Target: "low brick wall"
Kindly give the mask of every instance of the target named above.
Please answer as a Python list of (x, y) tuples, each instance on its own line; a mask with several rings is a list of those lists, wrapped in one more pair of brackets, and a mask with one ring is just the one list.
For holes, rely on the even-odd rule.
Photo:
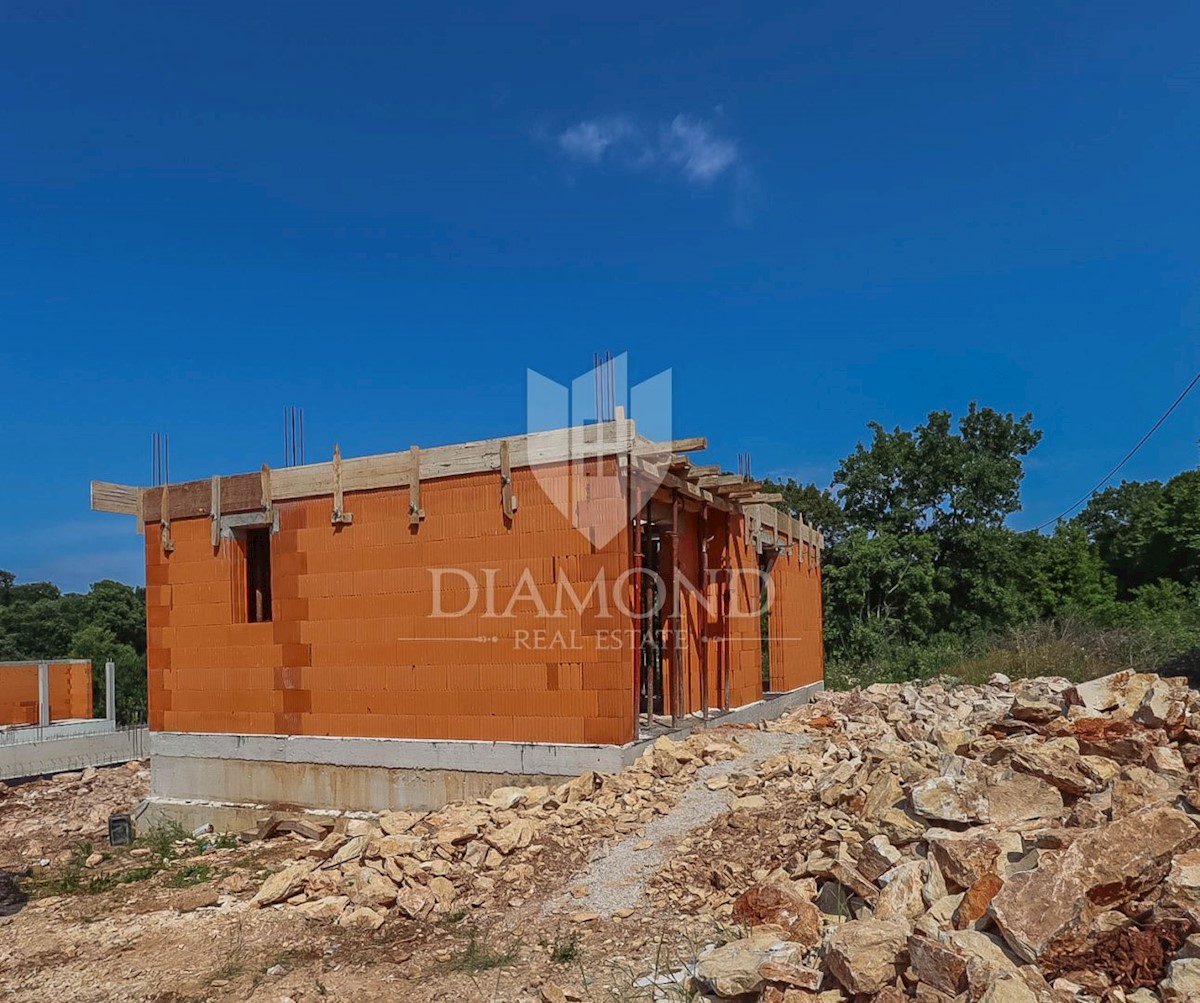
[[(91, 718), (93, 713), (92, 690), (92, 666), (89, 660), (49, 659), (50, 720)], [(39, 723), (39, 661), (21, 661), (17, 662), (0, 662), (0, 725), (35, 725)]]

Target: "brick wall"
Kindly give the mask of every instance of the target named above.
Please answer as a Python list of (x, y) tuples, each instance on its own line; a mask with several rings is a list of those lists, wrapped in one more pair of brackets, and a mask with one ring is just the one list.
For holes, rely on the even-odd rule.
[(774, 691), (789, 690), (823, 679), (823, 648), (821, 570), (816, 549), (807, 544), (798, 543), (776, 559), (771, 574), (774, 596), (769, 624), (770, 646), (770, 688)]
[[(91, 662), (49, 661), (49, 667), (51, 720), (92, 717)], [(16, 725), (37, 724), (39, 716), (38, 662), (0, 664), (0, 725)]]
[[(513, 486), (520, 503), (511, 526), (502, 518), (499, 476), (487, 473), (425, 481), (420, 488), (425, 521), (410, 528), (408, 487), (348, 493), (344, 504), (354, 523), (334, 528), (329, 497), (279, 503), (280, 531), (271, 538), (272, 620), (247, 623), (245, 549), (236, 539), (213, 549), (208, 517), (172, 521), (175, 552), (164, 556), (157, 522), (146, 525), (150, 726), (153, 730), (618, 744), (634, 737), (635, 624), (613, 600), (612, 588), (631, 565), (626, 498), (612, 458), (597, 464), (516, 469)], [(665, 616), (664, 692), (669, 713), (672, 672), (683, 672), (685, 711), (700, 710), (700, 646), (706, 637), (709, 707), (720, 707), (725, 672), (729, 672), (732, 707), (760, 700), (763, 690), (757, 556), (745, 542), (743, 518), (712, 508), (703, 527), (699, 511), (681, 512), (680, 566), (687, 580), (702, 589), (699, 546), (707, 538), (709, 571), (727, 566), (733, 573), (728, 617), (716, 580), (701, 595), (685, 589), (681, 595), (681, 646), (677, 655)], [(771, 622), (771, 689), (790, 689), (821, 678), (820, 569), (798, 551), (778, 559), (773, 572), (776, 600)], [(564, 582), (581, 598), (600, 574), (606, 586), (604, 605), (595, 594), (581, 612), (559, 588)], [(669, 583), (670, 549), (665, 545), (661, 565)], [(628, 610), (633, 591), (625, 586), (619, 599)], [(440, 581), (440, 611), (436, 617), (434, 583)], [(593, 533), (580, 532), (563, 509)]]
[[(146, 526), (150, 727), (157, 730), (622, 744), (633, 736), (632, 657), (627, 645), (613, 646), (596, 637), (596, 627), (627, 632), (631, 625), (618, 609), (591, 605), (579, 614), (568, 600), (558, 618), (543, 617), (534, 593), (554, 613), (557, 581), (566, 580), (580, 593), (602, 571), (610, 588), (628, 565), (629, 538), (623, 527), (612, 540), (593, 545), (550, 500), (565, 497), (584, 522), (625, 527), (624, 503), (611, 459), (600, 477), (579, 476), (579, 467), (513, 471), (519, 509), (510, 528), (502, 517), (499, 477), (489, 473), (431, 480), (420, 485), (424, 523), (410, 529), (408, 487), (346, 494), (344, 507), (355, 517), (352, 526), (330, 526), (330, 497), (280, 503), (280, 532), (271, 539), (273, 618), (269, 623), (245, 623), (243, 548), (234, 540), (214, 550), (208, 518), (173, 520), (174, 553), (163, 555), (158, 524)], [(461, 568), (480, 589), (474, 608), (461, 616), (434, 617), (434, 568)], [(441, 611), (462, 611), (471, 600), (469, 583), (453, 572), (442, 572)], [(487, 597), (489, 576), (496, 596), (489, 612)]]

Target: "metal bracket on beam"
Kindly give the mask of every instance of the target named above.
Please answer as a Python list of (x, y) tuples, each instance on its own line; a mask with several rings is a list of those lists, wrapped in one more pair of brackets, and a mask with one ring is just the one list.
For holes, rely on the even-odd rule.
[(410, 489), (409, 518), (410, 526), (417, 526), (425, 517), (425, 511), (421, 508), (420, 495), (420, 447), (413, 444), (410, 448), (410, 461), (411, 465), (409, 485)]
[(518, 506), (518, 500), (512, 491), (512, 478), (509, 447), (508, 440), (501, 440), (499, 450), (501, 481), (501, 495), (503, 512), (505, 519), (512, 521)]

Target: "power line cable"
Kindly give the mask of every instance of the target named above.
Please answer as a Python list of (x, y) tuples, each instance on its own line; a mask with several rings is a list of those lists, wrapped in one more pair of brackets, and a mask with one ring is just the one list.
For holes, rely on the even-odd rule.
[(1117, 473), (1141, 448), (1184, 400), (1200, 380), (1200, 372), (1198, 372), (1191, 381), (1158, 420), (1138, 442), (1094, 487), (1077, 501), (1057, 516), (1036, 527), (1034, 531), (1038, 532), (1062, 519), (1087, 501)]

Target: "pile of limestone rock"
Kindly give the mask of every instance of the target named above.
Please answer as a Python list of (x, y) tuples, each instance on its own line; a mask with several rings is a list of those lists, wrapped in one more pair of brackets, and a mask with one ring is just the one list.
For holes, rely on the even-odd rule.
[(1016, 681), (995, 675), (986, 686), (878, 685), (850, 693), (828, 694), (768, 728), (808, 736), (807, 743), (760, 763), (752, 776), (731, 778), (741, 787), (735, 809), (687, 839), (651, 888), (657, 903), (738, 926), (746, 934), (705, 950), (686, 972), (687, 987), (717, 999), (836, 1003), (847, 1000), (1014, 1003), (1084, 1000), (1200, 1000), (1200, 697), (1182, 680), (1125, 672), (1076, 686), (1055, 678)]
[(0, 782), (0, 868), (22, 869), (40, 859), (48, 860), (70, 855), (73, 847), (83, 841), (99, 843), (106, 838), (109, 815), (126, 811), (148, 795), (149, 771), (146, 763), (133, 761), (121, 766), (104, 768), (89, 767), (79, 772), (68, 772), (11, 786)]
[(729, 789), (729, 809), (684, 837), (648, 888), (647, 912), (727, 932), (680, 970), (639, 980), (647, 998), (838, 1003), (915, 999), (933, 1003), (1200, 1000), (1200, 697), (1183, 680), (1126, 672), (1074, 686), (1061, 677), (1014, 681), (996, 675), (984, 686), (878, 685), (849, 693), (828, 693), (764, 729), (782, 734), (776, 754), (696, 774), (706, 765), (743, 756), (734, 730), (717, 730), (678, 743), (662, 738), (630, 769), (616, 776), (588, 773), (558, 787), (501, 788), (486, 798), (427, 812), (395, 812), (350, 822), (269, 878), (251, 901), (254, 906), (282, 905), (308, 917), (371, 931), (393, 916), (428, 921), (474, 909), (520, 907), (558, 863), (566, 868), (610, 839), (635, 838), (656, 815), (670, 812), (690, 783)]
[(633, 767), (615, 776), (588, 772), (557, 787), (501, 787), (486, 798), (451, 804), (434, 812), (387, 811), (376, 819), (351, 819), (344, 828), (309, 846), (303, 857), (270, 876), (250, 902), (256, 908), (285, 902), (303, 916), (361, 930), (378, 929), (388, 916), (434, 921), (456, 913), (498, 905), (519, 906), (535, 887), (549, 856), (638, 832), (658, 814), (668, 812), (691, 775), (702, 766), (743, 754), (733, 736), (696, 735), (681, 743), (662, 740), (644, 754)]

